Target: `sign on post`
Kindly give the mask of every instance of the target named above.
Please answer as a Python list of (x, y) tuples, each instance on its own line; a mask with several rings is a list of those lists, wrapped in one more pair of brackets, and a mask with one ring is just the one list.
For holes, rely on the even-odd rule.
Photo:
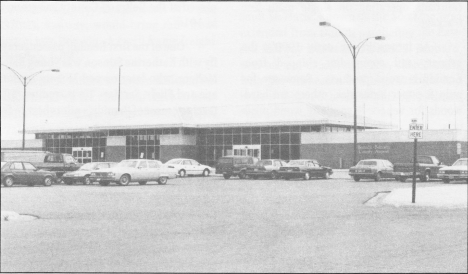
[(413, 170), (413, 174), (412, 195), (412, 203), (415, 203), (416, 189), (416, 173), (417, 153), (417, 139), (422, 139), (423, 137), (423, 124), (417, 124), (417, 119), (412, 119), (412, 123), (409, 126), (409, 137), (410, 139), (414, 139), (414, 149)]

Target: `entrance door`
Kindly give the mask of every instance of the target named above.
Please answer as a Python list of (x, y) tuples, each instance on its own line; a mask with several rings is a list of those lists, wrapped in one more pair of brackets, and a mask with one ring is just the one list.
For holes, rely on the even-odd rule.
[(72, 154), (76, 160), (80, 163), (85, 163), (92, 162), (92, 147), (73, 147), (72, 150)]
[(260, 159), (261, 159), (261, 146), (259, 145), (233, 145), (233, 149), (234, 155), (245, 156), (249, 156), (256, 157)]

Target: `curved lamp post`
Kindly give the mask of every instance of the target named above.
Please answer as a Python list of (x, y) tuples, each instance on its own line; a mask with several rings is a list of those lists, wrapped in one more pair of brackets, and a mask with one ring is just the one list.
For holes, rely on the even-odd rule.
[(39, 71), (27, 77), (23, 77), (22, 75), (12, 68), (3, 64), (0, 65), (7, 67), (9, 69), (17, 76), (24, 88), (24, 98), (23, 117), (23, 129), (22, 146), (22, 150), (26, 149), (25, 148), (25, 119), (26, 99), (26, 87), (34, 77), (43, 72), (48, 71), (55, 72), (59, 72), (59, 70), (58, 69), (44, 70)]
[(340, 30), (333, 26), (328, 22), (321, 22), (320, 21), (319, 26), (326, 26), (331, 27), (337, 30), (341, 35), (344, 39), (350, 51), (353, 58), (354, 74), (354, 165), (358, 164), (357, 163), (357, 115), (356, 108), (357, 110), (356, 103), (356, 59), (358, 54), (360, 50), (364, 44), (366, 42), (370, 39), (381, 40), (385, 40), (385, 36), (379, 36), (371, 37), (367, 38), (356, 45), (353, 45), (351, 42)]

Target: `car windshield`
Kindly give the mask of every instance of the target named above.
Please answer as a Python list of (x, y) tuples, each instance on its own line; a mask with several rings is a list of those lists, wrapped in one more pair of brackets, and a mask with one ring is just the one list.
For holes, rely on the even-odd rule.
[(305, 165), (305, 161), (293, 160), (288, 163), (290, 165)]
[(65, 163), (77, 163), (77, 161), (73, 156), (69, 155), (64, 155), (63, 158)]
[(255, 164), (258, 166), (270, 166), (272, 165), (272, 161), (268, 160), (262, 160), (258, 162)]
[(165, 163), (168, 164), (179, 164), (181, 160), (179, 159), (174, 159), (170, 160), (167, 162)]
[(1, 162), (1, 167), (2, 171), (4, 166), (5, 166), (6, 162)]
[(377, 164), (377, 162), (375, 161), (361, 161), (356, 165), (359, 166), (376, 166)]
[(80, 170), (92, 170), (96, 167), (96, 163), (87, 163), (85, 164), (78, 169)]
[(138, 161), (132, 160), (134, 161), (130, 160), (123, 160), (125, 161), (121, 161), (118, 165), (117, 163), (116, 167), (130, 167), (135, 168), (137, 164)]
[(468, 159), (460, 159), (456, 161), (452, 166), (467, 166), (468, 164)]

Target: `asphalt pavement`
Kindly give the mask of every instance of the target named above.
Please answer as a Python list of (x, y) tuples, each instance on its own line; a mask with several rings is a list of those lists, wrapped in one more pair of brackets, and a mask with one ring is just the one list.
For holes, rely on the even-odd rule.
[[(386, 180), (379, 182), (367, 181), (355, 182), (350, 179), (336, 177), (329, 180), (244, 180), (234, 179), (226, 180), (218, 175), (207, 178), (193, 177), (169, 180), (168, 185), (158, 185), (155, 181), (143, 186), (134, 184), (124, 187), (119, 186), (79, 185), (69, 186), (65, 185), (1, 188), (1, 210), (39, 216), (36, 220), (19, 222), (1, 221), (1, 272), (249, 272), (467, 272), (467, 208), (400, 207), (388, 206), (365, 206), (366, 202), (380, 192), (401, 188), (410, 188), (412, 184)], [(418, 187), (441, 185), (437, 182), (419, 183)]]

